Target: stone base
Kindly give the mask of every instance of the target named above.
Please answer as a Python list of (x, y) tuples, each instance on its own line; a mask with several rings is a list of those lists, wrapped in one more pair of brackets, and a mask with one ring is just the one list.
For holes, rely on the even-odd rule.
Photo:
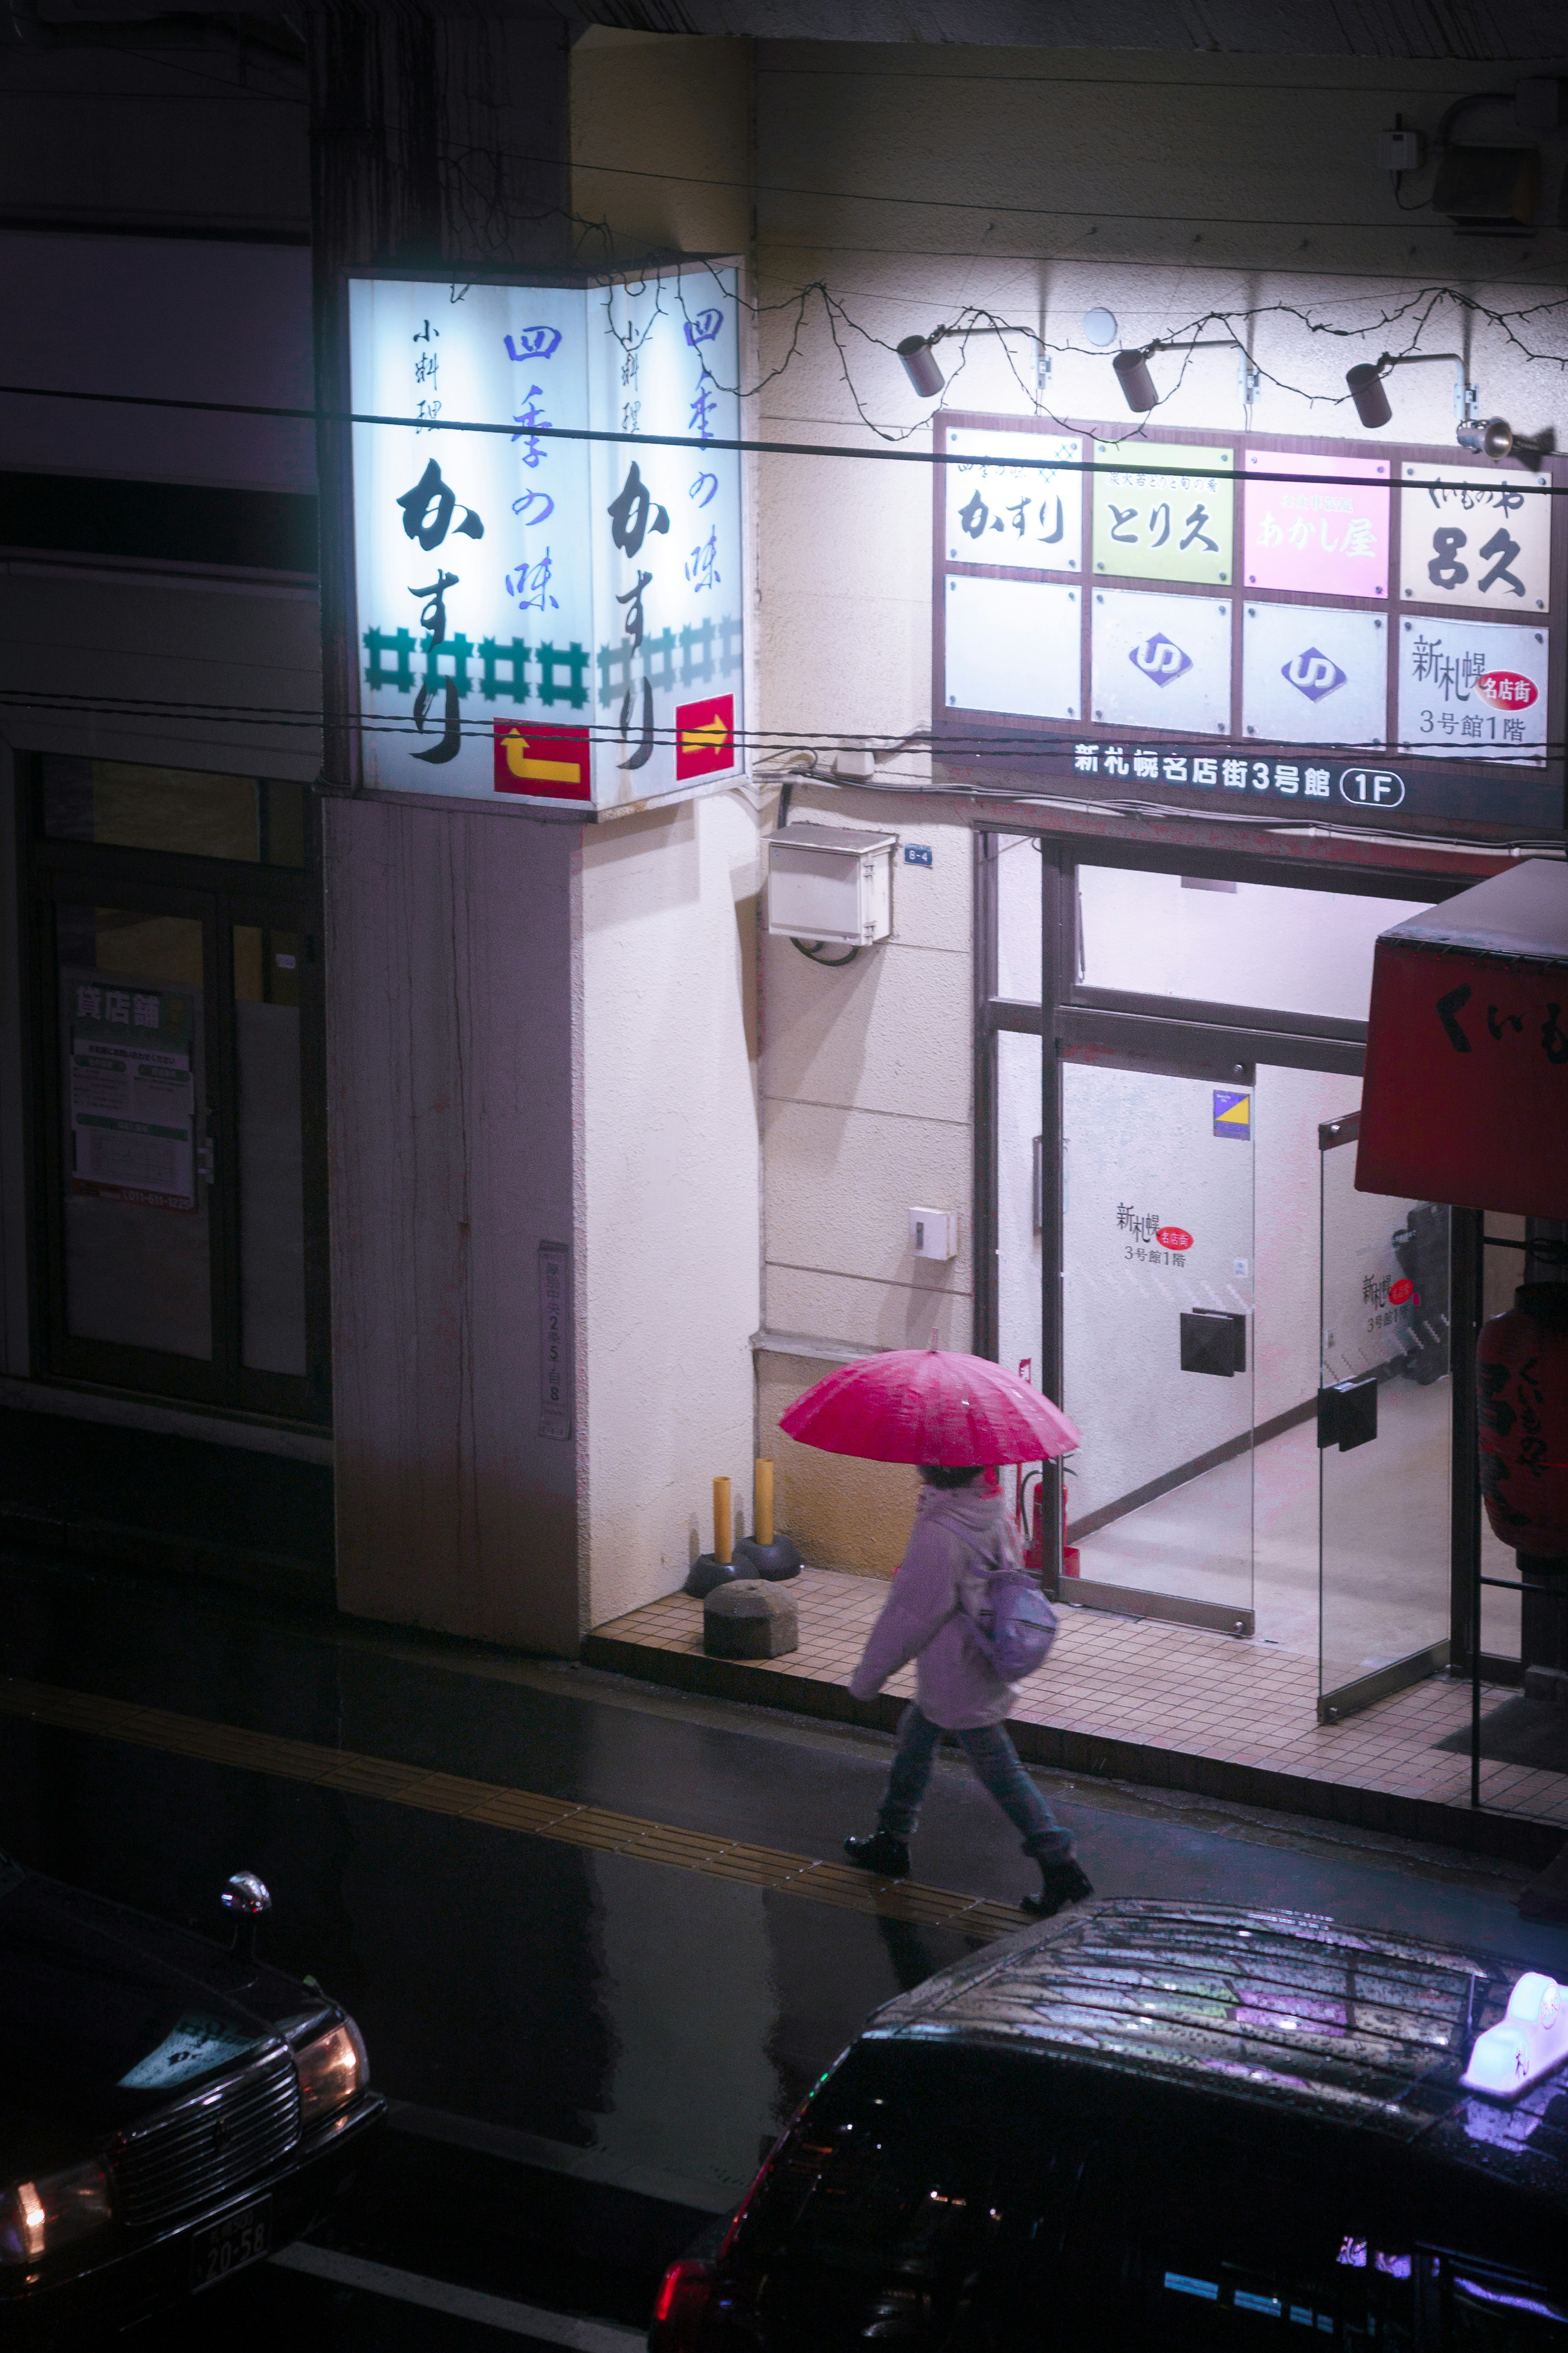
[(709, 1656), (734, 1659), (773, 1659), (799, 1649), (798, 1615), (795, 1600), (771, 1586), (750, 1578), (721, 1586), (708, 1595), (703, 1605), (703, 1648)]

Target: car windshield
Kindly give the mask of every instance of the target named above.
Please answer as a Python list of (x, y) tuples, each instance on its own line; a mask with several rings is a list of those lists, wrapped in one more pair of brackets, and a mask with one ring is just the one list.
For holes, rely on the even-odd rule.
[(1471, 2353), (1524, 2353), (1568, 2343), (1568, 2322), (1555, 2297), (1504, 2271), (1422, 2252), (1477, 2221), (1415, 2206), (1396, 2187), (1406, 2169), (1385, 2148), (1353, 2155), (1348, 2136), (1141, 2083), (1048, 2069), (1031, 2059), (973, 2049), (865, 2044), (824, 2085), (737, 2233), (731, 2253), (736, 2337), (777, 2353), (827, 2353), (884, 2343), (909, 2353), (1045, 2353), (1047, 2348), (1219, 2348), (1283, 2342), (1402, 2351), (1415, 2345), (1418, 2301), (1446, 2316), (1440, 2343)]

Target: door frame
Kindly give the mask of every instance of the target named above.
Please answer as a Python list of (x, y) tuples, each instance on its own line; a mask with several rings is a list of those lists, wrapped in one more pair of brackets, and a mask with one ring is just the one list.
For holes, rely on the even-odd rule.
[[(325, 1065), (318, 815), (313, 803), (307, 867), (284, 867), (63, 839), (42, 831), (42, 762), (24, 754), (18, 761), (25, 1018), (31, 1049), (28, 1254), (33, 1377), (42, 1382), (196, 1407), (318, 1432), (330, 1424), (330, 1311), (327, 1289)], [(64, 1107), (59, 1067), (55, 904), (86, 902), (196, 919), (204, 923), (204, 1017), (208, 1123), (216, 1174), (207, 1191), (213, 1355), (206, 1360), (71, 1336), (66, 1324), (64, 1237)], [(307, 1370), (303, 1377), (258, 1372), (241, 1363), (237, 1071), (232, 933), (237, 923), (299, 934)]]
[[(1433, 904), (1470, 886), (1468, 877), (1274, 858), (1266, 853), (1177, 850), (979, 818), (975, 821), (974, 1057), (976, 1083), (974, 1192), (976, 1350), (994, 1357), (998, 1325), (995, 1037), (1004, 1030), (1039, 1036), (1043, 1042), (1042, 1152), (1047, 1170), (1061, 1166), (1061, 1056), (1120, 1054), (1194, 1068), (1267, 1063), (1360, 1076), (1364, 1066), (1365, 1023), (1087, 987), (1079, 978), (1077, 869), (1079, 863)], [(1042, 1003), (998, 998), (996, 857), (1001, 840), (1034, 836), (1041, 854)], [(1473, 1599), (1479, 1573), (1479, 1497), (1472, 1386), (1460, 1377), (1453, 1388), (1449, 1658), (1457, 1670), (1469, 1670)], [(1060, 1397), (1063, 1372), (1062, 1255), (1059, 1184), (1042, 1185), (1041, 1386), (1048, 1396)], [(1481, 1216), (1455, 1208), (1451, 1219), (1450, 1316), (1455, 1372), (1472, 1360), (1479, 1324)], [(1082, 1579), (1061, 1580), (1062, 1472), (1047, 1463), (1041, 1489), (1045, 1583), (1052, 1598), (1152, 1616), (1174, 1615), (1145, 1595), (1107, 1587), (1105, 1599), (1092, 1599)], [(1183, 1613), (1184, 1621), (1210, 1626), (1214, 1618)]]

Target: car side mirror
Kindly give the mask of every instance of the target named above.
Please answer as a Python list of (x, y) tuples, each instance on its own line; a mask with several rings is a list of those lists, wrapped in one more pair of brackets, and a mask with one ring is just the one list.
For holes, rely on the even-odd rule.
[(256, 1959), (258, 1926), (261, 1916), (270, 1910), (272, 1899), (265, 1883), (253, 1873), (243, 1871), (231, 1874), (221, 1893), (221, 1904), (235, 1916), (235, 1932), (232, 1948), (237, 1957), (248, 1962)]

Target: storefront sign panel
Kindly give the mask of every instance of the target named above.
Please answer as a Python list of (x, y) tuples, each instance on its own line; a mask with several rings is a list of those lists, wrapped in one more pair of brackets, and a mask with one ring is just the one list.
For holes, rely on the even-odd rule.
[(1526, 493), (1550, 488), (1550, 476), (1474, 467), (1443, 468), (1407, 462), (1401, 467), (1401, 479), (1428, 486), (1401, 491), (1401, 590), (1402, 601), (1486, 610), (1502, 617), (1546, 612), (1549, 607), (1552, 499)]
[[(1390, 470), (1388, 460), (1353, 459), (1304, 454), (1289, 458), (1288, 469), (1291, 473), (1334, 477), (1330, 481), (1247, 481), (1244, 496), (1244, 579), (1246, 586), (1327, 596), (1384, 597), (1389, 578)], [(1286, 470), (1275, 455), (1251, 449), (1246, 456), (1245, 471), (1275, 474)]]
[[(1079, 571), (1081, 566), (1083, 474), (1058, 471), (1047, 460), (1080, 461), (1084, 445), (1077, 436), (1056, 440), (1015, 431), (972, 428), (948, 435), (949, 461), (944, 468), (946, 545), (950, 560), (978, 564), (1004, 564), (1016, 570)], [(966, 447), (993, 458), (1005, 457), (1046, 461), (1025, 468), (965, 459)]]
[[(492, 800), (497, 794), (583, 809), (670, 795), (687, 781), (678, 766), (676, 709), (704, 695), (728, 695), (734, 706), (724, 773), (740, 772), (743, 603), (740, 457), (703, 443), (739, 436), (736, 272), (706, 266), (599, 286), (485, 286), (388, 280), (351, 280), (348, 309), (354, 412), (418, 421), (353, 427), (355, 570), (363, 773), (371, 786)], [(548, 740), (563, 733), (588, 736), (588, 790), (578, 761)], [(595, 442), (552, 438), (552, 427), (634, 438)], [(637, 435), (677, 435), (683, 448), (639, 445)], [(502, 431), (456, 431), (458, 423), (504, 427)]]
[(1078, 715), (1080, 689), (1080, 616), (1082, 591), (1057, 584), (949, 575), (946, 590), (947, 691), (950, 701), (973, 710), (1070, 720)]
[(1172, 729), (1212, 735), (1228, 733), (1230, 725), (1231, 607), (1228, 599), (1152, 595), (1095, 588), (1091, 600), (1092, 711), (1096, 720), (1110, 725)]
[[(1124, 575), (1202, 585), (1228, 585), (1234, 577), (1232, 451), (1222, 448), (1184, 447), (1178, 454), (1163, 446), (1094, 443), (1093, 457), (1102, 464), (1132, 459), (1130, 470), (1093, 476), (1093, 562), (1096, 575)], [(1184, 467), (1213, 466), (1213, 477), (1177, 476), (1155, 470), (1163, 460)]]
[(1387, 625), (1381, 615), (1326, 607), (1247, 602), (1243, 608), (1243, 708), (1245, 734), (1263, 741), (1343, 745), (1381, 744), (1386, 731)]
[(1454, 618), (1403, 618), (1399, 630), (1399, 734), (1401, 754), (1539, 764), (1543, 760), (1548, 738), (1548, 635), (1546, 630)]

